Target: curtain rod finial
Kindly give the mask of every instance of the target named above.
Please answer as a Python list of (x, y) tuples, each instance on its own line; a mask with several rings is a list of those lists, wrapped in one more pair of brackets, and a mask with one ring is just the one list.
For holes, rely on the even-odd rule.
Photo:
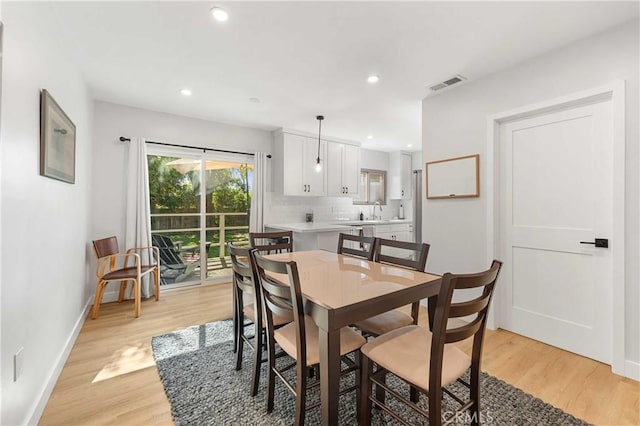
[(127, 137), (120, 136), (119, 139), (122, 142), (128, 142), (132, 139), (129, 138), (125, 138)]

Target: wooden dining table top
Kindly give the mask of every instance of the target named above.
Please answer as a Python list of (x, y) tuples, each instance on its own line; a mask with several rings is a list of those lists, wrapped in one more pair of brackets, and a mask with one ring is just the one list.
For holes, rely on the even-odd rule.
[[(314, 250), (268, 255), (267, 258), (280, 261), (292, 261), (296, 262), (300, 278), (301, 290), (305, 299), (330, 310), (342, 308), (387, 295), (402, 290), (434, 281), (439, 280), (439, 276), (375, 262), (321, 250)], [(274, 273), (273, 277), (287, 284), (289, 278)]]

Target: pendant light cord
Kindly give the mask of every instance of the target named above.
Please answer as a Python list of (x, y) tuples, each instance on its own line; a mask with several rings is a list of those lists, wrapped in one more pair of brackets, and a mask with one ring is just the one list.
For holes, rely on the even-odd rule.
[(319, 122), (318, 144), (317, 163), (318, 165), (320, 161), (319, 153), (320, 154), (321, 134), (321, 125), (323, 118), (325, 117), (320, 115), (316, 117)]

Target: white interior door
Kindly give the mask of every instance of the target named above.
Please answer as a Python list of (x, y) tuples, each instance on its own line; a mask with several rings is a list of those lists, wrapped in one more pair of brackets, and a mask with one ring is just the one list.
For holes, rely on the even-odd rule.
[(607, 100), (504, 123), (500, 127), (500, 168), (501, 252), (504, 262), (500, 327), (611, 365), (612, 358), (612, 249), (583, 243), (594, 242), (596, 238), (610, 239), (613, 227), (613, 147), (611, 101)]

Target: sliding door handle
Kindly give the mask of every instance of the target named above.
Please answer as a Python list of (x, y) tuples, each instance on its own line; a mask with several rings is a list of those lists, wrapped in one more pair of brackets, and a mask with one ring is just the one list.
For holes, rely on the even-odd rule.
[(596, 237), (594, 242), (582, 241), (580, 241), (580, 244), (586, 244), (595, 245), (595, 247), (604, 248), (608, 248), (609, 244), (608, 239), (597, 238)]

